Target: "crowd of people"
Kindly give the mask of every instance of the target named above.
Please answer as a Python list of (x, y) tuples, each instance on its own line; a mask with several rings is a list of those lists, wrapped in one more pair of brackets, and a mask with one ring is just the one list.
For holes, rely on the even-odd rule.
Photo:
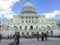
[[(20, 36), (21, 37), (19, 32), (16, 32), (13, 37), (14, 41), (14, 43), (10, 43), (10, 45), (14, 44), (19, 45), (20, 41), (19, 38), (20, 40)], [(43, 40), (47, 41), (48, 40), (47, 37), (48, 37), (46, 33), (42, 32), (41, 35), (37, 32), (36, 37), (38, 42), (40, 37), (41, 37), (41, 41), (45, 41)]]
[(37, 40), (39, 41), (40, 36), (41, 37), (41, 41), (45, 41), (43, 40), (47, 41), (48, 39), (47, 40), (48, 35), (46, 33), (42, 32), (41, 35), (37, 32)]
[[(42, 42), (43, 41), (47, 41), (48, 39), (47, 40), (48, 35), (47, 34), (43, 32), (42, 32), (40, 35), (37, 31), (36, 36), (38, 42), (40, 38)], [(14, 43), (10, 43), (10, 45), (14, 44), (19, 45), (20, 41), (19, 38), (20, 40), (20, 36), (21, 37), (19, 32), (15, 32), (14, 37), (13, 35)], [(2, 35), (2, 34), (0, 34), (0, 41), (1, 43)], [(8, 38), (9, 40), (9, 35)], [(11, 36), (10, 35), (10, 37), (11, 37)]]

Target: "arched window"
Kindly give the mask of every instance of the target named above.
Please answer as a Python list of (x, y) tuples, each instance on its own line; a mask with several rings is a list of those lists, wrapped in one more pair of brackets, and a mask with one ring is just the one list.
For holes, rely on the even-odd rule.
[(41, 30), (40, 27), (39, 30)]
[[(17, 28), (17, 26), (14, 26), (14, 28)], [(8, 27), (9, 27), (9, 26), (8, 25)]]
[(50, 30), (50, 26), (48, 25), (47, 24), (47, 29)]
[(38, 26), (36, 26), (36, 29), (38, 29)]
[(28, 19), (28, 17), (25, 18)]
[(33, 20), (33, 17), (32, 18)]
[(29, 19), (29, 24), (31, 22)]
[(49, 35), (49, 31), (46, 31), (46, 34)]
[(29, 32), (27, 32), (26, 35), (29, 36)]
[(25, 29), (27, 29), (27, 26), (25, 26)]
[(51, 29), (51, 36), (53, 36), (53, 31)]
[(31, 18), (30, 16), (29, 19)]
[(28, 23), (27, 19), (26, 22), (27, 23)]
[(20, 26), (20, 29), (22, 29), (22, 26)]
[(32, 22), (33, 24), (33, 19)]
[(30, 26), (30, 29), (33, 30), (33, 26)]
[(37, 15), (36, 18), (38, 18)]
[[(8, 24), (7, 27), (9, 27)], [(16, 27), (15, 25), (14, 27)]]
[(34, 32), (31, 32), (32, 37), (34, 34)]
[(39, 34), (39, 32), (36, 32), (36, 34)]
[(26, 35), (24, 34), (26, 33), (22, 32), (22, 36)]

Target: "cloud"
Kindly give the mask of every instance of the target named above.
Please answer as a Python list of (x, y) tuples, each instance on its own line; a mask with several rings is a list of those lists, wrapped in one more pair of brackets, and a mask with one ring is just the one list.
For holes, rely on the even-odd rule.
[(13, 15), (15, 14), (7, 13), (9, 14), (6, 14), (3, 16), (9, 19), (13, 18)]
[(12, 18), (15, 13), (12, 11), (12, 6), (17, 2), (19, 2), (19, 0), (0, 0), (0, 18), (3, 14), (4, 16), (4, 17), (9, 19)]
[(45, 18), (51, 18), (55, 17), (55, 16), (60, 14), (60, 11), (56, 10), (54, 11), (49, 13), (45, 13), (43, 14), (47, 17)]

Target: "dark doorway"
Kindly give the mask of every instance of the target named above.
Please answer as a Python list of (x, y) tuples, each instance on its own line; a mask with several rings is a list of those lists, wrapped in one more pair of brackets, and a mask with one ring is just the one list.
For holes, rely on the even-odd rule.
[(33, 26), (30, 26), (30, 30), (33, 30)]
[(25, 29), (27, 29), (27, 26), (25, 26)]
[(53, 36), (53, 31), (51, 31), (51, 36)]
[(49, 37), (49, 31), (46, 31), (46, 33)]

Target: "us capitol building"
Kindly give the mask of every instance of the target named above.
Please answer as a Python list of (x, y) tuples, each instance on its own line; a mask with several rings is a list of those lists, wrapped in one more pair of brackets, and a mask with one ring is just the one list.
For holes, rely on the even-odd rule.
[(27, 1), (24, 5), (20, 14), (18, 15), (14, 15), (12, 19), (1, 21), (0, 22), (0, 33), (2, 33), (2, 35), (7, 36), (8, 35), (12, 35), (17, 31), (19, 31), (21, 35), (24, 34), (26, 35), (28, 33), (30, 35), (33, 33), (40, 32), (38, 33), (44, 32), (48, 32), (50, 36), (52, 31), (53, 33), (53, 35), (57, 35), (60, 34), (59, 29), (60, 31), (60, 27), (57, 26), (55, 21), (45, 18), (45, 15), (38, 14), (35, 10), (34, 6), (30, 3), (30, 0), (27, 0)]

